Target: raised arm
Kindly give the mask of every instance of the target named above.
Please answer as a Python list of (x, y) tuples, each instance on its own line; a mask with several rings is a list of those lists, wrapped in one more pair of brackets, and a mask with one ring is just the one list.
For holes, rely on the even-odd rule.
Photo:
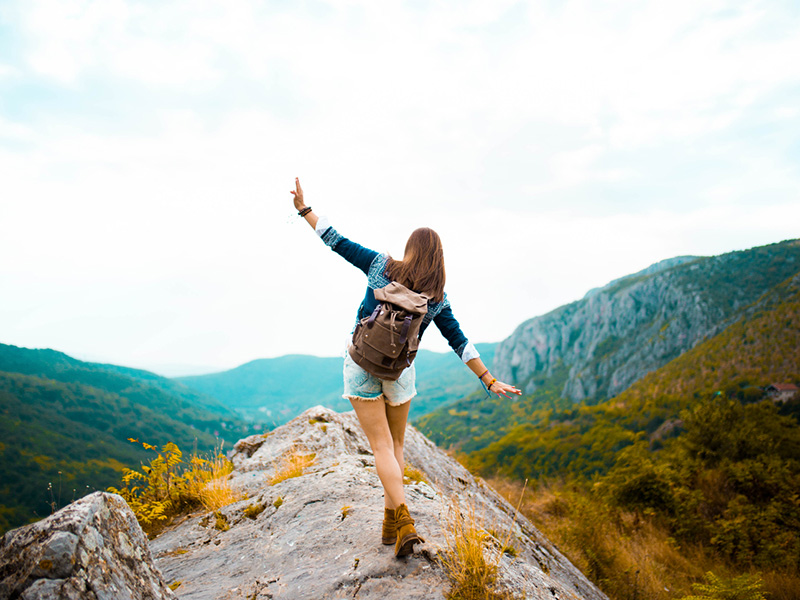
[[(294, 207), (300, 212), (306, 210), (307, 208), (304, 202), (303, 192), (298, 178), (296, 178), (296, 190), (290, 192), (293, 196)], [(315, 229), (318, 221), (318, 217), (312, 210), (308, 210), (304, 213), (304, 217), (311, 227)]]
[(328, 224), (327, 218), (318, 216), (305, 205), (303, 191), (297, 177), (296, 180), (296, 190), (290, 192), (293, 196), (294, 206), (321, 238), (324, 243), (350, 263), (368, 275), (370, 266), (379, 253), (373, 250), (364, 247), (352, 241), (340, 234)]

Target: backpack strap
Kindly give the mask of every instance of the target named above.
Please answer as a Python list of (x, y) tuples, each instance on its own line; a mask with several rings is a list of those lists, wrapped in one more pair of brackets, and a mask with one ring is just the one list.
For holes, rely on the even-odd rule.
[(408, 338), (408, 332), (413, 318), (411, 315), (407, 315), (404, 319), (404, 322), (402, 328), (400, 339), (400, 343), (401, 345), (405, 344)]
[(380, 313), (381, 307), (379, 303), (375, 308), (372, 313), (368, 319), (367, 324), (371, 328), (374, 323), (374, 322)]

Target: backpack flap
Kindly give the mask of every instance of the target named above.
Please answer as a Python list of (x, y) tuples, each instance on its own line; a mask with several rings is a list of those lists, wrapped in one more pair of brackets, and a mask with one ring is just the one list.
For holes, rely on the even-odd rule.
[(376, 289), (374, 291), (375, 298), (380, 302), (388, 302), (414, 314), (423, 315), (427, 313), (427, 305), (428, 299), (425, 295), (417, 293), (396, 282), (392, 282), (385, 287)]

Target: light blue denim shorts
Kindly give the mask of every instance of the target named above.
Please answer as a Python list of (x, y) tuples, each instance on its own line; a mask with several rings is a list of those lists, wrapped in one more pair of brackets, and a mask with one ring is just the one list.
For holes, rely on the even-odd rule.
[(350, 400), (357, 400), (374, 401), (382, 399), (391, 406), (399, 406), (409, 401), (416, 395), (415, 380), (415, 365), (413, 364), (405, 369), (397, 380), (389, 380), (381, 379), (367, 372), (353, 361), (347, 351), (344, 360), (343, 374), (344, 380), (344, 392), (342, 398)]

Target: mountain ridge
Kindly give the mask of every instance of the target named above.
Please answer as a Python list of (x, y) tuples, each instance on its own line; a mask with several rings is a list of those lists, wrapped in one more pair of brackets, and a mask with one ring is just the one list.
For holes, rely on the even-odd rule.
[[(615, 397), (593, 406), (580, 405), (561, 411), (542, 412), (540, 422), (520, 423), (495, 442), (472, 453), (468, 463), (483, 473), (501, 473), (519, 478), (534, 477), (534, 472), (548, 476), (576, 473), (590, 475), (610, 467), (618, 450), (637, 441), (637, 435), (644, 435), (657, 447), (665, 438), (679, 435), (681, 412), (708, 398), (720, 395), (735, 398), (746, 404), (766, 398), (764, 387), (775, 381), (800, 384), (800, 272), (769, 291), (746, 310), (747, 316), (658, 369), (646, 375)], [(788, 413), (792, 405), (781, 406), (781, 412)]]
[[(536, 375), (551, 377), (560, 366), (568, 367), (560, 394), (574, 401), (614, 396), (644, 374), (664, 364), (684, 351), (727, 326), (740, 308), (755, 301), (765, 289), (778, 284), (800, 270), (800, 247), (796, 239), (775, 244), (704, 258), (685, 260), (681, 257), (660, 262), (637, 274), (616, 280), (580, 300), (524, 322), (497, 349), (494, 368), (497, 378), (514, 382), (530, 393), (537, 390)], [(646, 272), (659, 264), (663, 267), (651, 272)]]
[(515, 426), (535, 420), (534, 414), (542, 408), (566, 410), (581, 400), (591, 405), (620, 393), (636, 381), (735, 323), (766, 292), (800, 271), (800, 240), (790, 240), (720, 256), (655, 263), (664, 267), (642, 276), (622, 278), (608, 284), (589, 296), (524, 322), (497, 347), (493, 369), (497, 378), (514, 382), (524, 389), (523, 397), (510, 401), (476, 394), (416, 419), (415, 423), (437, 443), (469, 453), (487, 446), (503, 437)]

